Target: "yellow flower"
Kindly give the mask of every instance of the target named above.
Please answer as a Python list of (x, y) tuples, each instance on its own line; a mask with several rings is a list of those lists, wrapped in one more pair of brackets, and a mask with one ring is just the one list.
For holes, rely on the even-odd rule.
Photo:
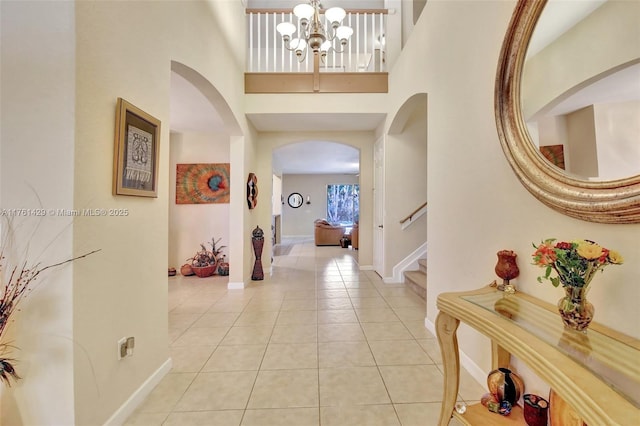
[(580, 241), (576, 249), (577, 253), (582, 257), (588, 260), (592, 260), (597, 259), (602, 255), (602, 247), (597, 244), (584, 241)]
[(610, 250), (609, 253), (609, 261), (613, 264), (622, 264), (624, 260), (620, 253), (614, 250)]

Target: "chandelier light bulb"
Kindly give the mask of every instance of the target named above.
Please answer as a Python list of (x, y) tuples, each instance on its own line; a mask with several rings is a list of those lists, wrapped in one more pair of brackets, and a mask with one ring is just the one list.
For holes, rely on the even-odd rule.
[(345, 10), (339, 7), (333, 7), (325, 10), (325, 15), (326, 19), (330, 22), (333, 28), (337, 28), (345, 17), (346, 15)]
[(296, 26), (289, 22), (283, 22), (279, 24), (278, 24), (276, 28), (276, 29), (285, 40), (290, 40), (292, 35), (296, 32), (297, 29)]
[(336, 37), (340, 40), (343, 45), (346, 44), (346, 43), (353, 33), (353, 29), (351, 27), (345, 26), (341, 26), (337, 28), (336, 33)]
[(315, 11), (314, 7), (309, 4), (299, 4), (293, 8), (293, 13), (300, 21), (301, 19), (303, 26), (305, 21), (308, 22), (314, 15)]

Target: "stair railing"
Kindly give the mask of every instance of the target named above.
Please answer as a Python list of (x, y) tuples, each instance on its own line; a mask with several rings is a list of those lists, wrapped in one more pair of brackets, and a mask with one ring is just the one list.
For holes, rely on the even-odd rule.
[(400, 224), (402, 225), (402, 229), (406, 228), (418, 218), (423, 215), (426, 214), (427, 208), (427, 202), (424, 202), (424, 203), (414, 210), (407, 216), (400, 220)]

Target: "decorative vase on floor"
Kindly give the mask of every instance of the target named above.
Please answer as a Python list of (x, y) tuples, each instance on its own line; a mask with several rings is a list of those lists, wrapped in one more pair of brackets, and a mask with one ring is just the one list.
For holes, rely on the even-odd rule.
[(252, 274), (252, 280), (264, 280), (264, 274), (262, 265), (261, 260), (261, 256), (263, 248), (264, 242), (264, 233), (262, 229), (258, 226), (252, 231), (252, 243), (255, 254), (256, 257)]
[(524, 390), (524, 383), (520, 377), (507, 368), (499, 368), (488, 373), (487, 382), (489, 392), (496, 397), (499, 402), (508, 401), (513, 406), (518, 401)]
[(586, 287), (564, 286), (565, 296), (558, 301), (558, 310), (565, 326), (572, 329), (585, 332), (593, 318), (595, 309), (593, 305), (586, 299)]

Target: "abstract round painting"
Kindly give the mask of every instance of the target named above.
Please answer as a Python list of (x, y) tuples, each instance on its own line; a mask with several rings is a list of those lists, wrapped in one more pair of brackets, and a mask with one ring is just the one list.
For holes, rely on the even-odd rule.
[(230, 195), (229, 185), (230, 163), (214, 163), (212, 164), (177, 164), (176, 177), (176, 204), (199, 204), (222, 203), (229, 203)]

